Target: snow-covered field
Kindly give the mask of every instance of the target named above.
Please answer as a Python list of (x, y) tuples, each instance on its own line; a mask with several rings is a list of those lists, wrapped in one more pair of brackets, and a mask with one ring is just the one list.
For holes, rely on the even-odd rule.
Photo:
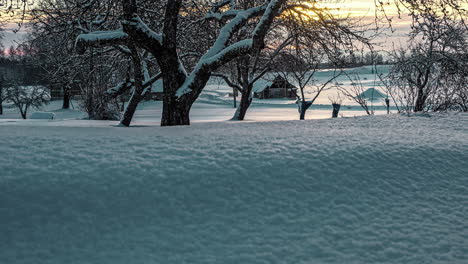
[(114, 127), (115, 122), (94, 122), (78, 120), (38, 121), (0, 120), (0, 264), (77, 263), (115, 264), (166, 263), (468, 263), (468, 114), (440, 114), (413, 117), (394, 115), (299, 121), (253, 122), (198, 122), (189, 127), (159, 127), (155, 121), (130, 128)]
[[(215, 77), (205, 89), (197, 101), (192, 108), (191, 115), (192, 122), (224, 121), (231, 119), (235, 111), (233, 107), (233, 98), (228, 96), (233, 90)], [(272, 99), (264, 100), (255, 98), (246, 116), (246, 120), (255, 121), (294, 120), (300, 119), (295, 100), (281, 99)], [(322, 119), (331, 117), (332, 107), (329, 98), (334, 97), (338, 94), (338, 89), (336, 87), (322, 92), (306, 115), (306, 119)], [(137, 124), (157, 123), (161, 120), (162, 106), (162, 102), (147, 101), (140, 103), (134, 119)], [(80, 112), (79, 102), (75, 101), (72, 105), (75, 110), (61, 110), (62, 101), (53, 101), (41, 109), (33, 109), (29, 111), (28, 117), (35, 111), (49, 111), (54, 112), (58, 120), (82, 119), (86, 117), (86, 114)], [(355, 68), (346, 69), (347, 74), (358, 74), (364, 88), (376, 88), (385, 93), (383, 85), (372, 71), (372, 66), (364, 66)], [(340, 113), (340, 117), (350, 117), (366, 115), (366, 113), (363, 109), (350, 99), (344, 98)], [(333, 71), (327, 70), (323, 70), (314, 74), (317, 83), (323, 83), (333, 76)], [(13, 108), (7, 108), (4, 115), (0, 115), (0, 122), (5, 122), (5, 119), (16, 119), (20, 118), (19, 112)], [(375, 110), (375, 114), (386, 114), (386, 109), (382, 101), (369, 102), (371, 109)], [(351, 87), (351, 81), (344, 73), (335, 80), (338, 85), (342, 87)], [(380, 73), (384, 73), (388, 72), (388, 65), (381, 65), (377, 67)], [(314, 95), (309, 88), (306, 92), (306, 97), (310, 99)], [(392, 112), (396, 113), (396, 109), (392, 107)]]

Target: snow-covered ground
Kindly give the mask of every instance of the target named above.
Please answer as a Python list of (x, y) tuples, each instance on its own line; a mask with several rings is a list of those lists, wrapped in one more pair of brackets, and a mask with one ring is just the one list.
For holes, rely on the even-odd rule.
[[(191, 122), (223, 121), (231, 119), (235, 111), (233, 107), (233, 98), (228, 96), (233, 91), (221, 81), (214, 78), (205, 89), (193, 107), (191, 113)], [(295, 120), (300, 119), (295, 100), (281, 99), (271, 99), (265, 100), (255, 98), (247, 114), (246, 119), (252, 121)], [(332, 108), (329, 98), (337, 95), (338, 89), (336, 87), (324, 91), (317, 99), (306, 115), (306, 119), (316, 119), (331, 118)], [(135, 115), (135, 120), (137, 124), (146, 123), (157, 123), (161, 120), (162, 106), (162, 102), (147, 101), (140, 104)], [(53, 101), (41, 109), (34, 109), (29, 111), (28, 117), (35, 111), (47, 111), (54, 112), (58, 120), (82, 119), (87, 115), (79, 111), (79, 102), (73, 102), (74, 110), (61, 110), (62, 101)], [(364, 66), (355, 68), (346, 69), (347, 74), (358, 74), (364, 88), (376, 88), (385, 93), (385, 90), (378, 78), (372, 71), (372, 66)], [(366, 115), (366, 112), (352, 100), (344, 98), (340, 113), (341, 117), (350, 117)], [(314, 74), (317, 83), (323, 83), (333, 76), (333, 71), (329, 70), (322, 70)], [(5, 114), (0, 116), (0, 122), (5, 122), (5, 119), (16, 119), (20, 118), (19, 112), (13, 108), (5, 109)], [(386, 109), (382, 101), (369, 102), (369, 105), (374, 110), (377, 115), (386, 114)], [(341, 75), (335, 80), (337, 84), (342, 87), (350, 87), (352, 81), (345, 75)], [(389, 65), (377, 66), (379, 73), (384, 73), (388, 72)], [(306, 97), (312, 97), (314, 93), (306, 93)], [(392, 112), (396, 112), (396, 109), (392, 108)]]
[[(268, 121), (291, 120), (298, 120), (299, 116), (296, 103), (290, 100), (276, 99), (278, 100), (257, 100), (249, 109), (246, 119), (248, 121)], [(218, 99), (203, 100), (204, 96), (193, 105), (191, 113), (191, 122), (202, 122), (225, 121), (231, 119), (235, 111), (231, 103), (232, 98), (228, 99), (220, 99), (228, 91), (210, 91), (206, 93), (216, 93), (219, 95)], [(132, 125), (151, 124), (156, 124), (160, 123), (162, 112), (162, 102), (150, 101), (145, 101), (140, 103), (133, 120)], [(75, 108), (68, 110), (60, 109), (63, 101), (52, 101), (47, 105), (40, 109), (34, 109), (28, 112), (28, 119), (36, 111), (45, 111), (55, 113), (56, 118), (53, 122), (58, 122), (81, 119), (86, 119), (87, 114), (79, 110), (79, 106), (75, 102)], [(314, 106), (307, 112), (306, 119), (319, 119), (330, 118), (332, 110), (330, 106)], [(19, 120), (21, 117), (19, 112), (13, 108), (8, 108), (4, 110), (4, 115), (0, 115), (0, 123), (11, 122), (30, 124), (34, 120)], [(350, 117), (367, 115), (359, 106), (342, 106), (340, 113), (340, 117)], [(383, 110), (380, 110), (375, 112), (378, 116), (387, 112)], [(37, 124), (45, 124), (42, 122), (34, 122)], [(218, 100), (224, 100), (219, 103)], [(117, 124), (119, 122), (112, 122)]]
[(115, 122), (105, 122), (74, 120), (44, 121), (27, 121), (5, 120), (0, 123), (0, 263), (12, 264), (153, 263), (463, 263), (468, 263), (468, 114), (439, 114), (423, 116), (382, 115), (320, 120), (267, 122), (198, 122), (189, 127), (159, 127), (156, 122), (130, 128), (115, 127)]

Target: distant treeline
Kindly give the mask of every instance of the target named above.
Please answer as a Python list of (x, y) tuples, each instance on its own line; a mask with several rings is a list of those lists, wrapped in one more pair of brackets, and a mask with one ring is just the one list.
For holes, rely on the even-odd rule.
[(41, 68), (25, 60), (15, 60), (3, 57), (0, 57), (0, 81), (8, 85), (14, 83), (18, 85), (47, 85), (47, 80), (42, 76), (45, 76)]
[[(393, 64), (394, 62), (385, 58), (382, 54), (374, 52), (359, 52), (361, 53), (341, 54), (337, 54), (335, 60), (334, 58), (333, 63), (327, 62), (319, 63), (317, 69), (332, 69), (337, 67), (342, 68), (351, 68), (364, 66), (375, 65), (384, 65)], [(290, 66), (289, 61), (297, 60), (297, 58), (290, 58), (288, 54), (279, 54), (280, 59), (281, 63), (276, 64), (271, 67), (273, 71), (287, 71)], [(306, 65), (306, 63), (296, 63), (299, 65)]]

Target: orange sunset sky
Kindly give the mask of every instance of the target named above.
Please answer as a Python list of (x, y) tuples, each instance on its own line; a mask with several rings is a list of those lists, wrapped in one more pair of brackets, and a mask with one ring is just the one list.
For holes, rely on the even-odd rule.
[[(328, 2), (327, 6), (334, 9), (333, 13), (341, 15), (349, 15), (356, 18), (364, 18), (363, 21), (370, 23), (374, 21), (375, 15), (375, 7), (374, 0), (361, 0), (357, 1), (324, 1)], [(380, 49), (385, 50), (391, 48), (393, 45), (398, 46), (404, 45), (402, 40), (409, 29), (410, 19), (404, 15), (403, 15), (401, 19), (394, 19), (392, 25), (395, 32), (391, 33), (388, 29), (386, 36), (379, 37), (376, 41), (382, 44)], [(16, 46), (16, 43), (21, 41), (27, 33), (27, 29), (23, 28), (17, 33), (13, 33), (13, 30), (18, 29), (15, 17), (7, 15), (2, 11), (0, 6), (0, 19), (5, 23), (2, 27), (4, 37), (3, 42), (3, 47), (9, 47), (12, 45)], [(396, 17), (396, 8), (389, 5), (386, 9), (388, 15)]]

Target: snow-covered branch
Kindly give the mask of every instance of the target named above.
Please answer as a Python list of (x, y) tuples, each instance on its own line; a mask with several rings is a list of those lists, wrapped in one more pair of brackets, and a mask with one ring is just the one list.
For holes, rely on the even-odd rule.
[[(199, 61), (190, 75), (183, 84), (177, 91), (175, 96), (180, 97), (193, 91), (191, 87), (197, 76), (209, 76), (212, 71), (236, 57), (247, 54), (253, 50), (261, 50), (264, 46), (264, 39), (274, 19), (278, 14), (283, 1), (279, 0), (271, 0), (268, 5), (257, 6), (240, 12), (220, 30), (218, 37), (213, 45), (203, 57)], [(260, 16), (263, 15), (252, 34), (252, 38), (242, 40), (228, 46), (228, 44), (234, 34), (248, 22), (252, 18)]]
[(116, 97), (121, 95), (132, 89), (134, 80), (127, 80), (118, 84), (114, 87), (106, 91), (106, 95), (107, 94), (112, 97)]
[(135, 36), (139, 36), (143, 35), (152, 40), (153, 44), (156, 43), (160, 45), (162, 45), (162, 43), (163, 39), (161, 34), (157, 33), (149, 28), (145, 22), (141, 20), (142, 19), (138, 17), (134, 17), (131, 21), (123, 21), (122, 24), (124, 27), (124, 31), (125, 31), (129, 34), (135, 34)]
[(254, 7), (244, 11), (239, 12), (235, 17), (220, 30), (218, 37), (212, 47), (202, 58), (202, 60), (217, 55), (221, 50), (225, 49), (227, 44), (231, 39), (234, 33), (236, 32), (250, 19), (258, 16), (264, 12), (267, 7), (263, 5), (261, 6)]
[(94, 45), (98, 46), (121, 45), (126, 45), (129, 40), (129, 35), (121, 30), (115, 30), (113, 31), (99, 31), (86, 34), (82, 34), (77, 37), (75, 46), (78, 53), (83, 54), (88, 46), (92, 46)]
[(191, 86), (198, 75), (202, 75), (209, 74), (214, 70), (220, 66), (226, 63), (240, 54), (245, 54), (249, 52), (252, 46), (253, 41), (251, 39), (247, 39), (235, 43), (227, 47), (221, 51), (217, 54), (208, 58), (202, 57), (192, 72), (181, 87), (177, 91), (176, 96), (180, 97), (192, 91)]

